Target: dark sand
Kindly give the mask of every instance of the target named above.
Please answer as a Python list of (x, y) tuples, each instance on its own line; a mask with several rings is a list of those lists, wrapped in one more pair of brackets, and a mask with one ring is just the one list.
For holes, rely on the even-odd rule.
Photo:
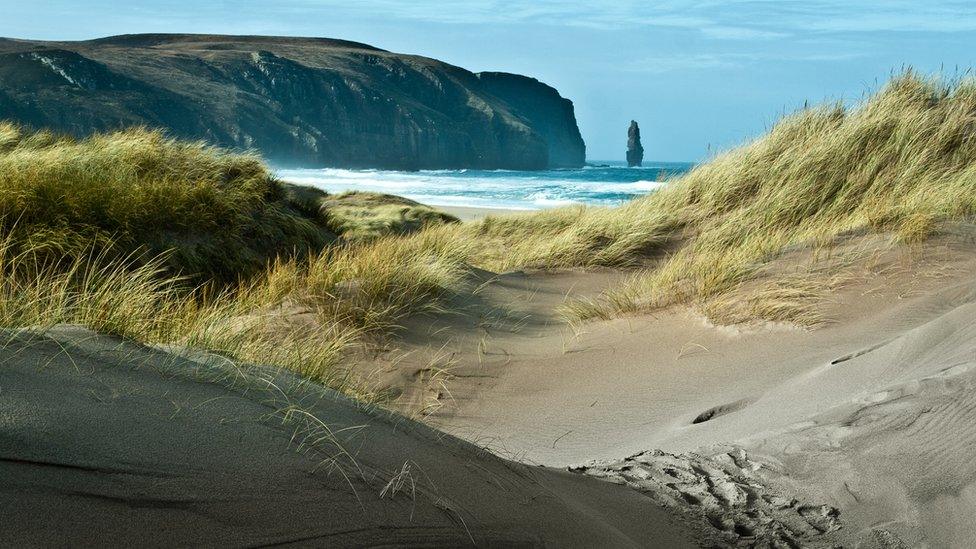
[(0, 351), (0, 504), (2, 515), (0, 545), (9, 546), (427, 546), (502, 545), (690, 547), (696, 527), (678, 524), (665, 509), (630, 489), (569, 472), (508, 462), (466, 442), (386, 412), (371, 411), (336, 395), (261, 368), (238, 369), (219, 357), (202, 355), (194, 360), (75, 328), (61, 326), (48, 334), (12, 333)]

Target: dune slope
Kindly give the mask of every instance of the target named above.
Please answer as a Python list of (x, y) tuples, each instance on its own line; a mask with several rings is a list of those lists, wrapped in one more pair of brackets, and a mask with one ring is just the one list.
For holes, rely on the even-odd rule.
[[(397, 363), (400, 370), (427, 363), (429, 353), (451, 354), (450, 379), (429, 422), (450, 433), (489, 446), (495, 453), (552, 466), (566, 466), (625, 484), (681, 512), (697, 509), (729, 543), (748, 542), (756, 532), (756, 514), (794, 523), (794, 532), (814, 531), (838, 543), (874, 547), (893, 543), (968, 546), (975, 542), (972, 451), (974, 428), (972, 387), (976, 380), (973, 313), (976, 309), (976, 249), (972, 224), (948, 225), (923, 247), (904, 248), (883, 237), (853, 234), (836, 251), (872, 251), (847, 282), (821, 306), (828, 323), (814, 330), (785, 323), (757, 322), (732, 327), (714, 326), (692, 307), (672, 307), (654, 314), (588, 323), (574, 329), (562, 323), (555, 309), (568, 299), (596, 294), (622, 276), (614, 271), (511, 273), (488, 278), (480, 299), (508, 308), (504, 315), (483, 304), (471, 304), (469, 316), (413, 326), (405, 341), (415, 354)], [(810, 251), (789, 253), (771, 265), (779, 270), (807, 263)], [(743, 498), (738, 508), (713, 488), (724, 485)], [(667, 470), (689, 470), (687, 485), (661, 473)]]
[(0, 494), (4, 519), (0, 537), (3, 545), (151, 545), (156, 546), (353, 545), (432, 545), (691, 546), (694, 528), (678, 524), (659, 506), (626, 489), (570, 473), (509, 462), (415, 422), (367, 409), (332, 393), (261, 368), (238, 369), (216, 355), (193, 355), (147, 347), (63, 325), (43, 334), (6, 332), (7, 344), (0, 348)]

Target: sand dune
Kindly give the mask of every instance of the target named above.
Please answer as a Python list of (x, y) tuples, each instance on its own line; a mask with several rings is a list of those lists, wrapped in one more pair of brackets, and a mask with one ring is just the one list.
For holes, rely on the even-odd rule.
[[(690, 308), (675, 308), (649, 316), (590, 323), (577, 332), (561, 323), (553, 310), (568, 295), (594, 295), (617, 275), (613, 273), (512, 273), (499, 276), (483, 292), (486, 302), (509, 304), (505, 315), (480, 309), (465, 319), (444, 319), (445, 331), (438, 324), (413, 327), (415, 343), (433, 338), (435, 348), (452, 350), (450, 393), (429, 421), (439, 428), (513, 458), (558, 467), (574, 466), (654, 494), (653, 500), (667, 504), (668, 494), (647, 484), (654, 474), (628, 457), (654, 450), (686, 455), (684, 463), (704, 458), (721, 470), (730, 452), (745, 451), (756, 469), (748, 474), (768, 497), (785, 498), (793, 515), (800, 509), (839, 513), (836, 525), (821, 529), (822, 542), (885, 547), (901, 544), (964, 547), (976, 544), (976, 472), (970, 455), (976, 441), (976, 404), (972, 389), (976, 379), (976, 248), (971, 227), (958, 226), (923, 249), (887, 248), (871, 238), (854, 241), (877, 248), (870, 272), (835, 295), (825, 311), (834, 322), (815, 330), (769, 324), (730, 328), (712, 326)], [(711, 524), (730, 543), (756, 526), (734, 521)]]
[(0, 350), (0, 497), (3, 521), (0, 544), (7, 546), (323, 546), (461, 546), (466, 545), (643, 546), (690, 546), (697, 535), (694, 525), (683, 524), (635, 492), (577, 474), (510, 462), (412, 421), (372, 410), (284, 374), (257, 368), (238, 369), (216, 355), (182, 356), (70, 327), (58, 327), (47, 334), (5, 333), (6, 343)]
[[(968, 547), (976, 543), (976, 466), (970, 456), (976, 443), (976, 229), (959, 225), (921, 249), (886, 247), (883, 239), (852, 236), (848, 245), (873, 247), (871, 266), (832, 298), (824, 313), (834, 321), (813, 331), (779, 323), (717, 328), (688, 307), (571, 328), (556, 312), (568, 296), (593, 296), (628, 274), (610, 270), (474, 274), (482, 289), (458, 314), (409, 321), (396, 349), (361, 363), (380, 384), (401, 392), (400, 409), (432, 426), (360, 405), (284, 373), (234, 365), (220, 356), (181, 349), (154, 349), (71, 327), (8, 334), (0, 353), (0, 496), (4, 501), (4, 544), (295, 545), (364, 545), (749, 546)], [(801, 261), (801, 252), (779, 262)]]

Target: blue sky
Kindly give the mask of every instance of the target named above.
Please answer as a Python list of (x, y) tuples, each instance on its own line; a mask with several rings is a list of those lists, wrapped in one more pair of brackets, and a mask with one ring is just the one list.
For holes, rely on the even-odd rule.
[(757, 135), (784, 113), (808, 101), (841, 100), (855, 102), (904, 66), (952, 75), (972, 67), (976, 53), (976, 1), (728, 0), (607, 1), (493, 0), (461, 2), (370, 0), (337, 2), (328, 0), (174, 0), (136, 1), (0, 0), (0, 36), (42, 39), (80, 39), (134, 32), (197, 32), (323, 36), (362, 41), (388, 50), (427, 55), (474, 70), (501, 70), (532, 75), (552, 85), (573, 100), (591, 159), (623, 159), (629, 119), (640, 121), (647, 158), (661, 160), (698, 160)]

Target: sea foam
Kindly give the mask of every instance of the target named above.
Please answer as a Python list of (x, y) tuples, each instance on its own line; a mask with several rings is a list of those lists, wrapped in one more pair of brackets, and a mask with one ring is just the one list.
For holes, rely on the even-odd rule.
[(283, 180), (315, 187), (333, 193), (355, 190), (395, 194), (435, 206), (471, 206), (475, 207), (531, 210), (578, 204), (607, 206), (620, 204), (625, 201), (657, 190), (667, 184), (666, 179), (686, 172), (693, 165), (685, 163), (659, 163), (635, 169), (616, 165), (588, 166), (584, 169), (536, 171), (484, 170), (429, 170), (413, 172), (337, 169), (278, 169), (277, 176)]

